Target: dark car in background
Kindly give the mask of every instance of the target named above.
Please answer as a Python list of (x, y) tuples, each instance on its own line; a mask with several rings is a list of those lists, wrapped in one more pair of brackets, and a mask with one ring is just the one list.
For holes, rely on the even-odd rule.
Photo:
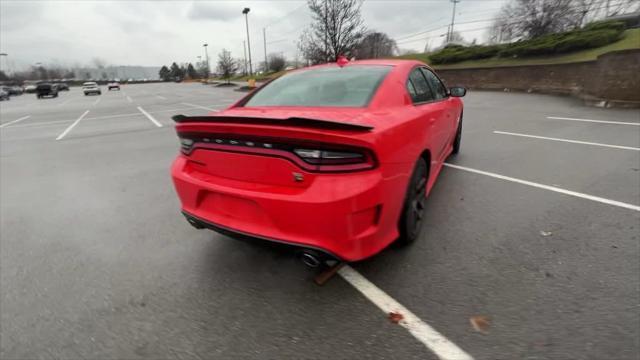
[(67, 83), (61, 82), (60, 83), (56, 83), (57, 86), (59, 91), (69, 91), (69, 87)]
[(46, 83), (42, 83), (37, 85), (36, 90), (36, 94), (38, 99), (45, 97), (45, 96), (58, 97), (58, 92), (59, 90), (57, 84)]
[(0, 88), (0, 101), (5, 100), (10, 100), (10, 98), (9, 94), (4, 88)]
[(0, 88), (11, 96), (20, 95), (24, 92), (23, 91), (22, 87), (18, 86), (5, 85)]

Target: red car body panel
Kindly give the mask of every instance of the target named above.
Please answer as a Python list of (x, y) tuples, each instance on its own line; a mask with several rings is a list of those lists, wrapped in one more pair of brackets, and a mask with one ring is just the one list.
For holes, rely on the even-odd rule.
[[(387, 65), (393, 67), (381, 83), (368, 105), (361, 108), (242, 107), (243, 99), (221, 112), (208, 114), (221, 122), (181, 122), (176, 125), (178, 134), (201, 134), (241, 139), (267, 139), (273, 141), (331, 144), (368, 150), (372, 155), (373, 168), (358, 171), (320, 172), (287, 155), (270, 149), (253, 152), (235, 151), (227, 146), (213, 143), (201, 143), (188, 154), (180, 154), (172, 165), (172, 177), (185, 213), (222, 228), (258, 237), (321, 250), (346, 261), (357, 261), (378, 253), (399, 236), (398, 224), (409, 179), (417, 160), (422, 156), (430, 158), (427, 194), (431, 190), (444, 161), (450, 153), (462, 111), (462, 103), (459, 98), (450, 96), (439, 101), (414, 105), (406, 87), (408, 76), (413, 68), (427, 66), (417, 61), (370, 60), (353, 62), (346, 65)], [(283, 126), (277, 122), (291, 117), (331, 121), (374, 127), (370, 131)], [(274, 120), (266, 123), (225, 123), (224, 118), (261, 118)]]

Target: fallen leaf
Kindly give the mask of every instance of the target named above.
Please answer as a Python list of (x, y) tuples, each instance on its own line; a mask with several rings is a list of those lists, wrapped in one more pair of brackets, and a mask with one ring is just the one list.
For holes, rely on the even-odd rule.
[(553, 233), (549, 231), (545, 231), (541, 230), (540, 233), (541, 236), (546, 237), (553, 235), (551, 234)]
[(484, 316), (474, 316), (470, 318), (470, 322), (475, 331), (486, 333), (488, 328), (490, 325), (490, 319)]
[(397, 324), (402, 320), (404, 319), (403, 315), (399, 313), (395, 312), (391, 312), (388, 314), (388, 318), (392, 323)]

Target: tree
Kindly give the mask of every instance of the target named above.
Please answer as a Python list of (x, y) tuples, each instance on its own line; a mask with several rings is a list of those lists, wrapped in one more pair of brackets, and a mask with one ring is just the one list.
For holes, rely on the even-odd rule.
[(582, 27), (589, 22), (602, 19), (615, 14), (637, 11), (640, 7), (640, 3), (636, 0), (620, 0), (616, 1), (600, 0), (510, 0), (500, 11), (489, 32), (489, 43), (498, 43), (522, 39), (529, 39), (552, 33), (570, 30)]
[(170, 75), (171, 72), (167, 66), (162, 66), (160, 70), (159, 71), (159, 77), (164, 81), (169, 81)]
[(177, 79), (182, 79), (184, 76), (184, 74), (182, 70), (177, 64), (176, 62), (173, 62), (170, 68), (170, 70), (169, 77), (174, 80)]
[(217, 69), (218, 74), (230, 84), (230, 78), (235, 74), (238, 69), (237, 61), (232, 58), (231, 52), (223, 48), (221, 52), (218, 56)]
[(460, 33), (456, 31), (454, 31), (450, 33), (449, 38), (450, 36), (448, 43), (458, 44), (462, 44), (465, 42), (464, 39)]
[(188, 63), (187, 67), (186, 72), (187, 77), (191, 79), (195, 79), (199, 78), (199, 77), (198, 73), (194, 67), (191, 63)]
[(573, 24), (575, 15), (572, 11), (572, 4), (573, 0), (512, 0), (502, 8), (499, 13), (499, 18), (503, 22), (501, 26), (503, 33), (508, 33), (512, 39), (504, 39), (509, 40), (521, 38), (528, 39), (537, 37), (551, 33), (565, 31)]
[(208, 78), (209, 77), (207, 64), (206, 61), (201, 61), (196, 63), (196, 70), (200, 77), (204, 78)]
[(370, 59), (388, 57), (394, 56), (397, 52), (397, 46), (394, 40), (390, 38), (387, 34), (380, 32), (368, 32), (356, 46), (355, 55), (360, 59)]
[(362, 0), (308, 0), (308, 5), (312, 15), (312, 23), (309, 28), (304, 31), (299, 40), (298, 46), (306, 59), (315, 64), (338, 60), (338, 56), (343, 55), (347, 57), (352, 57), (356, 47), (362, 37), (365, 30), (360, 12)]
[(181, 64), (179, 68), (180, 68), (180, 74), (183, 75), (179, 78), (183, 78), (187, 76), (187, 68), (185, 64)]
[(96, 57), (92, 59), (92, 62), (95, 67), (99, 69), (103, 69), (106, 65), (106, 63), (103, 59)]
[(269, 54), (268, 59), (268, 70), (274, 72), (278, 72), (284, 70), (284, 69), (286, 65), (286, 60), (282, 55), (278, 54)]
[(9, 76), (6, 75), (4, 71), (0, 70), (0, 81), (7, 81), (9, 80)]

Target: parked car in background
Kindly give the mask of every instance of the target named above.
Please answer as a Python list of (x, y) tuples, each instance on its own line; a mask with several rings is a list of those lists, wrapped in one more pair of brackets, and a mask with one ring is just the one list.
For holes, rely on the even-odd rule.
[(59, 91), (69, 91), (69, 87), (67, 83), (61, 82), (60, 83), (56, 83), (57, 86)]
[(24, 92), (29, 93), (35, 93), (36, 91), (37, 85), (35, 84), (29, 84), (24, 87)]
[(85, 96), (93, 94), (101, 95), (101, 90), (97, 83), (95, 82), (84, 82), (82, 88), (83, 92)]
[(17, 85), (15, 86), (11, 86), (8, 91), (10, 95), (22, 95), (24, 91), (22, 87)]
[(173, 164), (172, 177), (186, 220), (196, 228), (207, 228), (233, 236), (285, 243), (301, 249), (303, 261), (312, 267), (327, 260), (358, 261), (376, 254), (393, 242), (408, 244), (418, 239), (427, 215), (426, 201), (448, 156), (459, 152), (461, 140), (463, 103), (460, 99), (467, 91), (461, 87), (447, 88), (431, 68), (421, 62), (410, 60), (369, 60), (350, 62), (342, 58), (336, 63), (291, 71), (249, 94), (228, 109), (203, 116), (173, 116), (182, 151)]
[(108, 91), (115, 90), (115, 89), (120, 90), (120, 83), (118, 82), (112, 82), (108, 84)]
[(3, 90), (9, 94), (11, 96), (20, 95), (23, 93), (23, 89), (19, 86), (2, 86), (2, 90)]
[(58, 88), (57, 84), (45, 83), (41, 83), (36, 86), (36, 91), (37, 97), (38, 99), (49, 96), (52, 97), (58, 97)]
[(7, 92), (4, 88), (0, 88), (0, 101), (6, 100), (10, 100), (10, 97), (9, 92)]

